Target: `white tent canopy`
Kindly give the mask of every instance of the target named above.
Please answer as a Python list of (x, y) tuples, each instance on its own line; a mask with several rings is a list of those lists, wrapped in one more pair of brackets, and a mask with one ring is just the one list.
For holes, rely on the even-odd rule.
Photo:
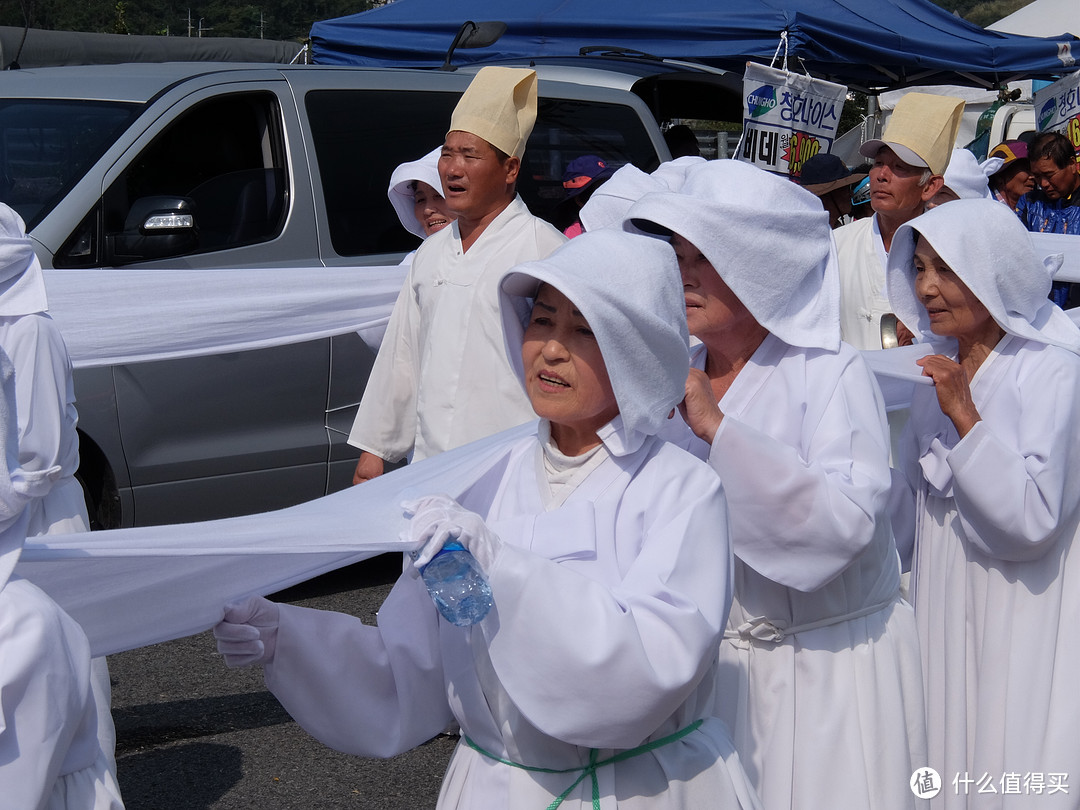
[(1055, 36), (1065, 33), (1080, 37), (1080, 0), (1035, 0), (1017, 11), (987, 26), (988, 30), (1032, 36)]

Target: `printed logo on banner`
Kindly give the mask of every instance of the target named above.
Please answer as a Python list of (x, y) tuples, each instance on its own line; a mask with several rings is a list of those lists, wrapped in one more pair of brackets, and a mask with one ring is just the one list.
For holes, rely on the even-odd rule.
[(1043, 131), (1048, 128), (1055, 117), (1057, 109), (1057, 98), (1052, 98), (1039, 110), (1039, 117), (1038, 130)]
[(1070, 67), (1075, 64), (1075, 60), (1071, 53), (1071, 44), (1066, 42), (1060, 42), (1057, 47), (1058, 52), (1057, 57), (1065, 67)]
[(752, 118), (757, 118), (767, 114), (776, 107), (777, 103), (775, 88), (769, 85), (763, 85), (750, 93), (746, 98), (748, 110)]

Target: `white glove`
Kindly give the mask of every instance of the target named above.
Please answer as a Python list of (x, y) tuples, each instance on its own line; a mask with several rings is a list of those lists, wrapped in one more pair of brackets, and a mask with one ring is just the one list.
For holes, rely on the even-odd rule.
[(279, 605), (259, 596), (251, 596), (243, 600), (226, 605), (223, 620), (215, 626), (213, 631), (217, 642), (217, 651), (223, 655), (226, 665), (231, 668), (270, 663), (274, 657), (279, 619)]
[(471, 553), (485, 573), (489, 571), (502, 547), (502, 542), (486, 525), (480, 516), (464, 508), (448, 495), (435, 495), (402, 502), (405, 513), (412, 516), (409, 526), (402, 536), (413, 542), (423, 541), (425, 545), (417, 552), (413, 552), (413, 560), (417, 570), (421, 569), (449, 542), (455, 540)]

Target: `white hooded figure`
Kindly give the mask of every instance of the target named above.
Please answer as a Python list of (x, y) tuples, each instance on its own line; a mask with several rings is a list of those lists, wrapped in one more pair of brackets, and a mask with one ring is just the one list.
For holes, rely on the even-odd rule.
[(720, 655), (717, 711), (732, 731), (738, 752), (767, 809), (788, 810), (912, 808), (915, 800), (907, 782), (915, 768), (925, 764), (925, 725), (914, 615), (900, 595), (900, 571), (887, 511), (891, 480), (883, 401), (873, 375), (859, 353), (840, 340), (837, 266), (827, 214), (811, 191), (736, 160), (718, 160), (691, 169), (679, 192), (646, 194), (627, 215), (636, 227), (671, 233), (683, 280), (689, 331), (703, 343), (693, 351), (682, 411), (689, 428), (672, 419), (671, 436), (712, 466), (728, 494), (735, 565), (735, 596)]
[[(674, 256), (663, 240), (606, 229), (581, 235), (545, 259), (516, 266), (502, 277), (500, 302), (505, 338), (517, 374), (542, 420), (523, 439), (512, 441), (456, 500), (437, 495), (408, 502), (409, 534), (423, 546), (380, 609), (376, 628), (353, 617), (251, 599), (229, 609), (215, 632), (228, 664), (263, 663), (267, 686), (304, 728), (333, 748), (365, 756), (391, 756), (424, 742), (456, 719), (463, 735), (445, 774), (439, 808), (538, 807), (584, 808), (759, 807), (722, 722), (713, 716), (716, 655), (730, 600), (731, 557), (726, 535), (727, 507), (719, 481), (707, 466), (655, 435), (681, 397), (688, 364), (687, 335)], [(456, 627), (441, 617), (417, 572), (451, 535), (472, 554), (490, 584), (494, 604), (487, 616), (471, 627)]]
[(12, 573), (24, 545), (30, 505), (49, 487), (54, 468), (27, 470), (19, 468), (14, 369), (8, 357), (0, 350), (0, 382), (4, 393), (0, 401), (0, 622), (0, 803), (5, 807), (33, 810), (122, 810), (123, 806), (110, 757), (103, 749), (97, 735), (98, 710), (91, 682), (90, 648), (82, 629), (39, 588)]
[(1080, 672), (1080, 558), (1076, 549), (1080, 517), (1080, 329), (1048, 298), (1052, 274), (1033, 250), (1026, 231), (1011, 210), (992, 199), (957, 200), (929, 211), (898, 229), (888, 266), (888, 290), (898, 316), (932, 349), (918, 364), (935, 385), (915, 387), (909, 423), (899, 446), (899, 469), (906, 479), (915, 528), (912, 588), (925, 675), (929, 741), (928, 765), (945, 778), (937, 807), (1076, 808), (1076, 776), (1080, 771), (1080, 694), (1076, 687)]

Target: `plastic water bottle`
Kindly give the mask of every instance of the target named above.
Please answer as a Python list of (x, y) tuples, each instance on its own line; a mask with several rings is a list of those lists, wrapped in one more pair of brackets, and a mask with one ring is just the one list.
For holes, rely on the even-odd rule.
[(474, 557), (459, 543), (450, 540), (421, 571), (421, 575), (436, 606), (445, 619), (458, 627), (467, 627), (475, 624), (485, 618), (493, 603), (491, 588)]

